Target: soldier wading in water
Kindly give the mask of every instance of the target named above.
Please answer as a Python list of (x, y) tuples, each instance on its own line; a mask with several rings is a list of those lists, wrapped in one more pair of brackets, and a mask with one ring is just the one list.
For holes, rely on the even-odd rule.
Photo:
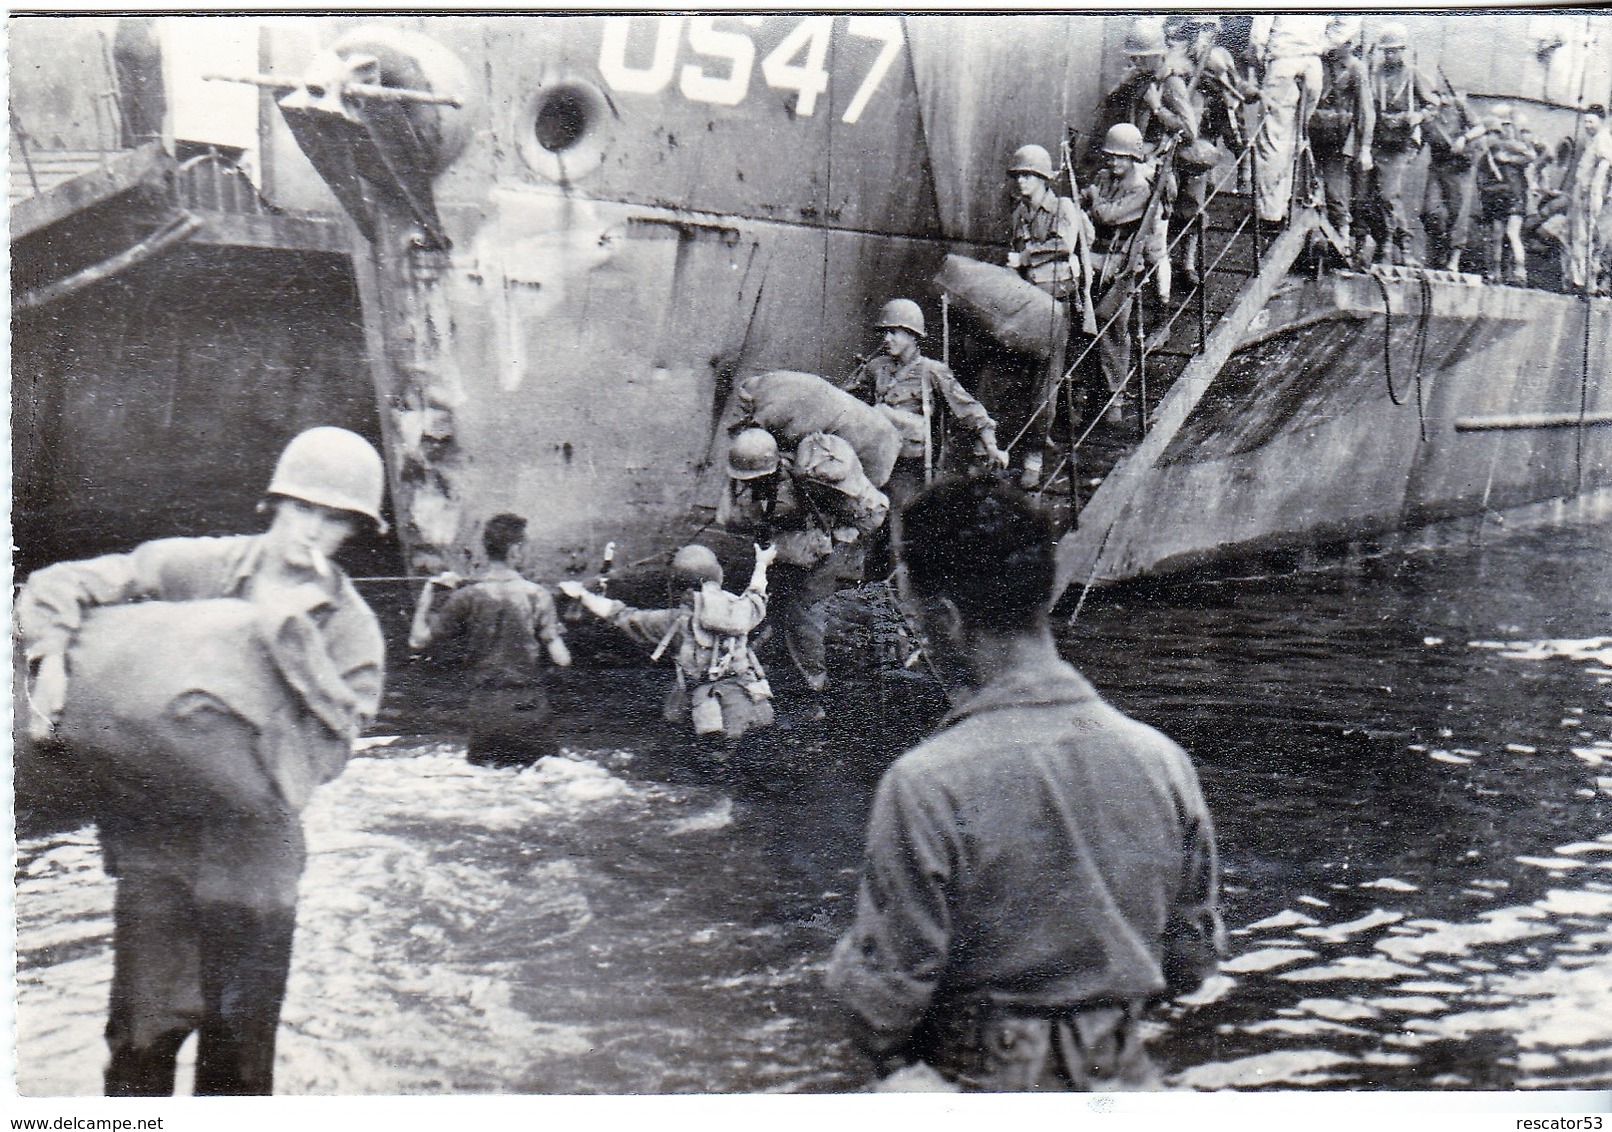
[(1224, 946), (1213, 830), (1191, 761), (1174, 741), (1108, 705), (1079, 673), (1059, 657), (1047, 620), (1054, 584), (1053, 535), (1048, 519), (1018, 491), (992, 478), (943, 481), (919, 496), (905, 514), (899, 551), (931, 647), (963, 662), (974, 693), (951, 710), (939, 733), (898, 759), (881, 780), (871, 815), (856, 921), (834, 950), (826, 980), (848, 1013), (853, 1037), (882, 1073), (922, 1078), (921, 1061), (962, 1090), (1148, 1088), (1158, 1081), (1138, 1026), (1149, 1003), (1195, 989), (1215, 968)]

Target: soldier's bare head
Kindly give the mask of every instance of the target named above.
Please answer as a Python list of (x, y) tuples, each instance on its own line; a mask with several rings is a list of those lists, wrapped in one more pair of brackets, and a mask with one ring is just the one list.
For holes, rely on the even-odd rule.
[(482, 542), (489, 561), (498, 563), (507, 562), (512, 551), (526, 538), (527, 519), (512, 513), (501, 513), (488, 520), (483, 531)]
[(1050, 518), (1030, 497), (996, 476), (945, 479), (925, 491), (903, 511), (899, 550), (911, 594), (925, 604), (943, 600), (956, 610), (965, 630), (1003, 634), (1023, 633), (1044, 627), (1054, 585), (1054, 535)]

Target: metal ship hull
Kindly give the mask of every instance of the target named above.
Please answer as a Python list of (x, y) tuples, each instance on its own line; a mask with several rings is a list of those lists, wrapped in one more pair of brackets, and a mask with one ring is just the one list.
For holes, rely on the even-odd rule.
[[(1546, 521), (1612, 512), (1612, 429), (1583, 423), (1607, 420), (1612, 409), (1612, 302), (1479, 283), (1341, 274), (1292, 284), (1266, 304), (1250, 329), (1248, 348), (1238, 350), (1207, 386), (1181, 380), (1161, 404), (1148, 438), (1104, 480), (1060, 550), (1060, 584), (1072, 586), (1180, 571), (1277, 552), (1303, 558), (1334, 548), (1393, 546), (1398, 537), (1449, 524), (1468, 535), (1519, 511)], [(1537, 417), (1555, 418), (1551, 427), (1495, 428)]]
[[(473, 566), (484, 520), (509, 509), (531, 519), (527, 568), (545, 578), (590, 573), (611, 541), (619, 563), (649, 568), (690, 538), (713, 540), (730, 390), (745, 374), (781, 367), (841, 377), (875, 344), (868, 323), (889, 296), (911, 295), (940, 323), (934, 278), (948, 252), (1000, 262), (1010, 203), (1000, 176), (1005, 155), (1028, 140), (1083, 153), (1101, 96), (1125, 69), (1123, 16), (774, 16), (260, 18), (255, 186), (267, 210), (251, 231), (318, 226), (321, 257), (347, 244), (376, 416), (367, 430), (385, 446), (404, 573)], [(1267, 549), (1308, 546), (1594, 493), (1607, 486), (1609, 429), (1454, 436), (1452, 421), (1466, 412), (1606, 411), (1607, 304), (1518, 289), (1433, 282), (1427, 323), (1395, 313), (1388, 357), (1407, 358), (1421, 341), (1421, 412), (1392, 404), (1383, 375), (1381, 299), (1369, 277), (1328, 277), (1295, 290), (1254, 251), (1242, 275), (1221, 284), (1220, 321), (1174, 363), (1170, 392), (1149, 407), (1158, 424), (1081, 508), (1063, 548), (1063, 580), (1104, 582)], [(1498, 14), (1408, 17), (1422, 58), (1480, 97), (1530, 98), (1541, 134), (1570, 130), (1563, 52), (1540, 54), (1541, 28), (1564, 27), (1588, 44), (1612, 42), (1612, 16)], [(267, 460), (286, 434), (307, 422), (286, 417), (284, 430), (258, 425), (230, 442)], [(418, 93), (416, 103), (342, 97), (342, 82)], [(1351, 314), (1253, 344), (1262, 330), (1329, 312)], [(952, 360), (966, 384), (978, 381), (960, 324)], [(1392, 282), (1394, 311), (1419, 311), (1416, 284)]]

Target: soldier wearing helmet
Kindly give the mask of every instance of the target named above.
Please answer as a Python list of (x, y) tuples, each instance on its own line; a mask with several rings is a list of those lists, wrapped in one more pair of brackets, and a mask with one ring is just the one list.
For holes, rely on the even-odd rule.
[(1372, 51), (1369, 74), (1374, 113), (1373, 162), (1369, 191), (1368, 226), (1377, 246), (1377, 257), (1388, 263), (1415, 265), (1421, 261), (1412, 248), (1413, 235), (1407, 181), (1410, 168), (1424, 146), (1422, 123), (1435, 112), (1442, 100), (1430, 82), (1407, 58), (1408, 34), (1403, 24), (1392, 22), (1382, 25)]
[(1527, 205), (1528, 173), (1537, 157), (1534, 147), (1517, 136), (1512, 110), (1510, 104), (1493, 104), (1485, 122), (1486, 132), (1474, 142), (1474, 162), (1480, 223), (1487, 236), (1487, 277), (1490, 282), (1498, 282), (1507, 277), (1504, 270), (1508, 251), (1510, 262), (1509, 281), (1519, 285), (1527, 284), (1526, 252), (1521, 233)]
[(1154, 195), (1143, 137), (1138, 127), (1124, 121), (1109, 128), (1101, 149), (1108, 163), (1085, 191), (1084, 202), (1095, 228), (1094, 253), (1095, 285), (1101, 293), (1095, 310), (1100, 331), (1096, 348), (1106, 389), (1106, 421), (1111, 424), (1124, 423), (1132, 352), (1131, 315), (1140, 278), (1148, 263), (1164, 257), (1163, 233), (1152, 221)]
[[(270, 649), (278, 674), (272, 687), (216, 687), (210, 710), (230, 714), (235, 703), (275, 703), (273, 751), (222, 751), (220, 756), (275, 767), (267, 801), (248, 813), (212, 800), (165, 799), (135, 807), (107, 793), (96, 816), (107, 871), (119, 879), (113, 915), (114, 963), (106, 1037), (112, 1053), (104, 1074), (107, 1095), (168, 1095), (174, 1090), (177, 1052), (190, 1033), (199, 1030), (195, 1094), (267, 1094), (272, 1092), (275, 1041), (295, 922), (297, 882), (306, 859), (299, 813), (315, 786), (340, 774), (354, 739), (373, 718), (380, 704), (384, 659), (380, 625), (332, 556), (363, 521), (379, 525), (385, 470), (370, 442), (344, 429), (323, 427), (302, 432), (285, 447), (271, 478), (266, 505), (273, 517), (262, 534), (209, 538), (170, 538), (145, 543), (131, 552), (49, 566), (33, 573), (16, 598), (16, 622), (31, 668), (29, 737), (49, 743), (74, 693), (66, 659), (88, 614), (102, 606), (240, 599), (257, 607), (252, 624), (262, 626), (263, 640), (222, 640), (219, 648)], [(163, 643), (151, 641), (155, 664)]]
[(1218, 42), (1221, 17), (1202, 13), (1177, 13), (1165, 18), (1164, 27), (1172, 74), (1183, 82), (1196, 132), (1196, 140), (1183, 142), (1176, 154), (1182, 182), (1172, 218), (1172, 244), (1180, 248), (1181, 271), (1193, 286), (1199, 282), (1198, 266), (1201, 255), (1201, 232), (1190, 227), (1206, 205), (1211, 171), (1220, 161), (1217, 142), (1232, 154), (1240, 154), (1244, 146), (1243, 105), (1258, 94), (1257, 87), (1243, 79), (1229, 50)]
[[(572, 662), (549, 590), (521, 575), (517, 568), (518, 552), (525, 540), (527, 523), (522, 516), (505, 513), (489, 518), (481, 534), (487, 568), (466, 585), (451, 570), (427, 580), (419, 595), (408, 645), (415, 650), (450, 641), (461, 642), (464, 665), (472, 670), (472, 690), (467, 707), (468, 737), (467, 758), (474, 765), (490, 767), (527, 766), (557, 750), (551, 727), (552, 715), (542, 671), (543, 656), (561, 668)], [(454, 589), (440, 611), (433, 613), (432, 606), (437, 588)]]
[[(1059, 195), (1054, 185), (1056, 174), (1049, 151), (1038, 144), (1020, 146), (1009, 163), (1008, 174), (1016, 195), (1011, 216), (1008, 266), (1063, 305), (1066, 314), (1078, 305), (1085, 333), (1095, 332), (1095, 311), (1091, 291), (1090, 224), (1074, 198)], [(1027, 421), (1021, 482), (1029, 488), (1039, 484), (1045, 452), (1050, 449), (1059, 391), (1063, 384), (1068, 338), (1057, 335), (1047, 362), (1015, 376), (1020, 388), (1011, 400), (1027, 402), (1022, 408)], [(1007, 405), (997, 406), (999, 414)]]
[(946, 364), (922, 355), (919, 343), (926, 336), (923, 312), (911, 299), (897, 298), (886, 302), (875, 325), (882, 332), (881, 351), (854, 371), (841, 387), (880, 409), (903, 436), (901, 456), (885, 489), (896, 511), (912, 498), (936, 469), (936, 415), (942, 403), (963, 428), (974, 434), (973, 457), (1005, 467), (1009, 457), (997, 445), (995, 422), (977, 399), (965, 388)]
[(711, 752), (718, 761), (724, 761), (732, 747), (752, 731), (771, 725), (775, 718), (770, 684), (748, 638), (762, 625), (767, 613), (767, 570), (778, 553), (776, 547), (756, 547), (755, 565), (749, 585), (741, 595), (722, 590), (723, 571), (714, 553), (704, 545), (692, 544), (679, 549), (671, 559), (670, 571), (679, 595), (673, 607), (653, 610), (637, 609), (585, 589), (579, 581), (560, 582), (560, 590), (652, 652), (653, 660), (669, 653), (679, 673), (663, 704), (663, 718), (670, 724), (691, 725), (696, 737), (718, 739), (723, 745)]
[(1117, 122), (1129, 122), (1140, 130), (1148, 148), (1148, 157), (1157, 154), (1168, 140), (1188, 145), (1198, 137), (1198, 114), (1191, 101), (1184, 76), (1170, 64), (1164, 19), (1154, 16), (1140, 16), (1132, 21), (1125, 38), (1125, 51), (1130, 65), (1114, 88), (1106, 94), (1098, 126), (1103, 132)]
[(1352, 48), (1359, 34), (1359, 16), (1333, 16), (1328, 28), (1328, 49), (1323, 58), (1323, 84), (1309, 127), (1311, 149), (1325, 195), (1325, 213), (1352, 260), (1354, 204), (1357, 195), (1363, 195), (1373, 163), (1373, 136), (1376, 122), (1367, 70)]
[[(734, 533), (748, 534), (775, 545), (777, 552), (772, 611), (802, 689), (783, 682), (781, 692), (797, 696), (802, 720), (822, 719), (824, 712), (817, 698), (827, 685), (826, 649), (827, 601), (842, 587), (862, 581), (866, 540), (883, 526), (889, 514), (889, 500), (868, 478), (855, 448), (842, 436), (820, 431), (782, 438), (773, 430), (750, 421), (731, 436), (725, 465), (731, 486), (719, 505), (716, 521)], [(895, 429), (875, 413), (872, 421), (894, 441)], [(847, 395), (824, 382), (827, 392), (841, 399)], [(741, 386), (741, 404), (747, 391)]]

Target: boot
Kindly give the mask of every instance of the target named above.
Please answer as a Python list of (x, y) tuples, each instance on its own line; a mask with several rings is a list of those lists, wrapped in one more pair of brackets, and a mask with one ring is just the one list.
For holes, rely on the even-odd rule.
[(1362, 270), (1368, 268), (1375, 260), (1377, 249), (1376, 239), (1368, 233), (1357, 245), (1356, 266)]
[(164, 1034), (145, 1048), (115, 1047), (104, 1073), (105, 1095), (111, 1097), (146, 1096), (170, 1096), (174, 1093), (177, 1054), (188, 1035), (186, 1031)]

